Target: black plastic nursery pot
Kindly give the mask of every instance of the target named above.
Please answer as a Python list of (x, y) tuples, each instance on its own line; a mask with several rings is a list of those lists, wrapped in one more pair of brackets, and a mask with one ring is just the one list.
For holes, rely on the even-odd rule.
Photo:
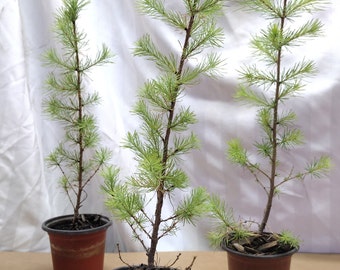
[(147, 267), (147, 265), (141, 265), (139, 266), (134, 266), (128, 267), (130, 266), (121, 267), (113, 269), (114, 270), (179, 270), (178, 268), (174, 268), (161, 266), (157, 266), (150, 268)]
[(227, 252), (228, 264), (228, 270), (290, 270), (291, 259), (292, 255), (296, 253), (298, 249), (293, 249), (285, 253), (274, 255), (255, 255), (243, 253), (233, 250), (227, 247), (223, 246), (223, 249)]
[[(64, 230), (54, 228), (60, 224), (67, 222), (72, 222), (73, 215), (67, 215), (65, 216), (61, 216), (49, 219), (42, 224), (42, 229), (48, 233), (50, 241), (51, 252), (53, 267), (54, 270), (102, 270), (104, 262), (105, 246), (106, 232), (108, 228), (112, 223), (107, 217), (99, 215), (94, 215), (99, 218), (100, 226), (88, 229), (80, 230)], [(85, 214), (85, 216), (94, 216), (91, 214)]]

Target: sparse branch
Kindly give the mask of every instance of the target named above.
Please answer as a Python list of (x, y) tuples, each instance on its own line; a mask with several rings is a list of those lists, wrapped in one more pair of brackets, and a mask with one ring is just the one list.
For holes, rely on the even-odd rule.
[[(130, 220), (126, 220), (127, 224), (128, 224), (137, 240), (138, 240), (144, 249), (145, 250), (146, 250), (147, 252), (148, 248), (144, 242), (144, 240), (142, 239), (137, 231), (137, 230), (134, 225), (134, 223), (129, 221)], [(149, 233), (147, 231), (143, 230), (143, 228), (141, 225), (138, 225), (139, 228), (142, 228), (142, 232), (143, 231), (148, 238), (150, 238), (151, 237)]]
[(176, 259), (168, 266), (171, 267), (179, 260), (179, 259), (182, 254), (180, 252), (176, 257)]
[(308, 176), (313, 176), (317, 178), (320, 178), (326, 175), (330, 168), (331, 164), (330, 158), (325, 156), (323, 156), (318, 160), (314, 161), (310, 164), (307, 167), (304, 172), (300, 172), (293, 174), (293, 167), (292, 169), (288, 176), (284, 178), (281, 182), (276, 185), (275, 188), (279, 187), (287, 182), (294, 180), (303, 180)]
[[(254, 170), (254, 169), (249, 169), (249, 170), (253, 176), (256, 182), (260, 185), (267, 195), (269, 194), (267, 189), (265, 185), (262, 182)], [(264, 172), (261, 170), (257, 168), (255, 168), (255, 170), (257, 170), (266, 176), (267, 180), (270, 180), (269, 176)]]
[[(154, 221), (149, 217), (148, 213), (145, 212), (144, 209), (141, 209), (141, 211), (145, 217), (146, 219), (147, 217), (148, 221), (152, 227), (154, 225)], [(149, 238), (150, 238), (150, 235), (147, 234)]]
[(178, 218), (177, 220), (176, 217), (177, 216), (173, 216), (166, 219), (167, 220), (162, 220), (161, 223), (166, 223), (168, 221), (172, 221), (170, 225), (170, 226), (165, 227), (163, 233), (159, 234), (158, 239), (160, 239), (172, 232), (176, 229), (179, 222)]
[(124, 260), (123, 259), (121, 255), (121, 251), (119, 245), (119, 243), (116, 244), (118, 250), (118, 254), (119, 258), (121, 261), (122, 262), (129, 267), (133, 267), (129, 264)]
[(192, 261), (190, 265), (184, 269), (187, 270), (191, 270), (193, 265), (194, 265), (195, 262), (197, 257), (195, 256), (194, 256)]

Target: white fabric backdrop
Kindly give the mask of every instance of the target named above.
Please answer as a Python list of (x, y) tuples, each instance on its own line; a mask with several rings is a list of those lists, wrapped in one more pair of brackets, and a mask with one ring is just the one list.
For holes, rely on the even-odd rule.
[[(41, 54), (56, 43), (51, 32), (55, 9), (61, 4), (61, 0), (0, 0), (0, 250), (35, 251), (49, 251), (47, 235), (40, 228), (42, 222), (52, 216), (70, 213), (65, 196), (55, 181), (56, 175), (44, 166), (44, 159), (62, 136), (57, 124), (48, 120), (41, 112), (41, 103), (47, 71), (41, 64)], [(304, 97), (293, 100), (299, 119), (299, 125), (306, 136), (306, 145), (298, 149), (283, 162), (303, 165), (305, 157), (311, 158), (325, 154), (331, 155), (334, 166), (328, 178), (285, 186), (283, 193), (274, 205), (274, 212), (268, 227), (272, 230), (290, 229), (302, 239), (301, 252), (340, 252), (340, 181), (340, 158), (336, 151), (340, 149), (340, 105), (340, 54), (339, 50), (340, 2), (334, 0), (327, 10), (318, 14), (325, 25), (325, 33), (321, 39), (309, 42), (299, 53), (315, 60), (319, 68), (318, 76), (309, 80)], [(233, 207), (236, 214), (248, 217), (260, 217), (262, 213), (263, 198), (262, 190), (255, 186), (242, 170), (231, 165), (225, 158), (226, 141), (239, 135), (249, 145), (257, 132), (254, 122), (254, 111), (238, 104), (231, 98), (237, 84), (237, 68), (251, 59), (248, 44), (251, 35), (259, 31), (263, 21), (255, 16), (236, 10), (231, 1), (226, 1), (225, 16), (218, 21), (225, 30), (225, 45), (220, 51), (227, 60), (223, 76), (217, 80), (203, 78), (200, 84), (189, 89), (183, 101), (195, 111), (200, 122), (193, 127), (201, 142), (201, 150), (193, 152), (182, 162), (192, 181), (192, 186), (204, 185), (211, 193), (219, 194)], [(124, 0), (93, 0), (84, 13), (82, 23), (88, 33), (93, 51), (103, 43), (107, 44), (116, 55), (114, 64), (94, 70), (89, 85), (100, 93), (103, 102), (96, 110), (104, 144), (115, 150), (115, 155), (112, 162), (121, 167), (123, 176), (134, 171), (131, 153), (119, 146), (127, 131), (131, 131), (138, 126), (137, 119), (129, 112), (136, 99), (136, 92), (146, 79), (155, 76), (155, 67), (145, 59), (135, 58), (130, 53), (134, 43), (143, 33), (149, 33), (166, 50), (177, 50), (179, 36), (161, 22), (137, 14), (134, 1)], [(187, 226), (174, 237), (161, 241), (160, 250), (210, 250), (205, 235), (211, 224), (202, 220), (196, 227)], [(108, 250), (113, 251), (116, 242), (120, 242), (121, 249), (131, 251), (141, 250), (139, 246), (129, 238), (131, 232), (123, 225), (115, 222), (108, 234)], [(83, 212), (99, 212), (109, 215), (103, 204), (104, 196), (99, 190), (100, 179), (90, 187), (91, 198), (84, 207)], [(167, 0), (169, 7), (179, 7), (180, 0)]]

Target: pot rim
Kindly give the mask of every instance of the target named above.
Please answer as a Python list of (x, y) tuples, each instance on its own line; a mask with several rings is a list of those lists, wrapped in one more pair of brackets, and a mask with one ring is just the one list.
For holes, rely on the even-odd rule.
[[(179, 268), (175, 268), (167, 266), (156, 266), (152, 268), (150, 268), (150, 270), (154, 269), (167, 270), (179, 270)], [(117, 268), (113, 268), (113, 270), (127, 270), (131, 269), (132, 266), (132, 269), (140, 267), (141, 266), (135, 265), (131, 265), (131, 267), (129, 266), (122, 266)]]
[(270, 255), (261, 255), (244, 253), (234, 250), (230, 248), (223, 244), (222, 247), (222, 249), (226, 251), (227, 253), (231, 253), (242, 257), (247, 257), (263, 259), (267, 259), (283, 257), (290, 256), (297, 252), (298, 252), (299, 248), (294, 248), (286, 252), (278, 254)]
[(100, 214), (86, 213), (83, 214), (86, 215), (98, 215), (102, 221), (106, 222), (106, 223), (98, 227), (93, 228), (89, 229), (79, 230), (62, 230), (51, 228), (54, 224), (58, 223), (61, 221), (71, 220), (73, 218), (73, 214), (67, 215), (58, 216), (48, 219), (42, 223), (42, 224), (41, 228), (45, 231), (49, 233), (62, 234), (87, 234), (99, 231), (106, 229), (110, 226), (111, 226), (112, 222), (109, 218)]

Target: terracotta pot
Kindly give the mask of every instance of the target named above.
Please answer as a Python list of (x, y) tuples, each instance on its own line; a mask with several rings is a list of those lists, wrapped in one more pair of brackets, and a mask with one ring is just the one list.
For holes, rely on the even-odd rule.
[(102, 225), (98, 227), (90, 229), (76, 231), (72, 230), (60, 230), (52, 228), (57, 224), (68, 221), (72, 222), (73, 215), (67, 215), (53, 218), (46, 221), (42, 224), (42, 229), (48, 233), (50, 241), (52, 260), (54, 270), (103, 270), (105, 247), (106, 230), (112, 223), (106, 216), (100, 216), (100, 218)]
[(226, 247), (222, 248), (227, 251), (228, 261), (228, 270), (289, 270), (290, 268), (291, 258), (293, 254), (297, 252), (297, 249), (294, 249), (288, 252), (277, 255), (267, 255), (263, 256), (259, 255), (253, 255), (241, 253), (230, 249)]

